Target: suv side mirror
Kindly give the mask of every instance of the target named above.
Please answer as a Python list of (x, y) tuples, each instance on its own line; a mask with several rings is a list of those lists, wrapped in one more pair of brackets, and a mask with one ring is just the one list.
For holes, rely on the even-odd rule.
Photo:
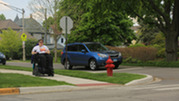
[(86, 53), (86, 50), (84, 49), (81, 50), (82, 53)]

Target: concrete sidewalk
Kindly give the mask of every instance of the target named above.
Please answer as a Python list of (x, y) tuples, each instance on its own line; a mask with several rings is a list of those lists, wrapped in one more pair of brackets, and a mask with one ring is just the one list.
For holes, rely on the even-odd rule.
[[(108, 82), (104, 82), (93, 80), (78, 78), (74, 77), (66, 76), (55, 74), (54, 77), (50, 77), (46, 76), (47, 77), (40, 77), (43, 78), (49, 79), (53, 80), (62, 81), (76, 85), (74, 86), (70, 86), (66, 85), (62, 86), (56, 86), (40, 87), (27, 87), (11, 88), (4, 88), (0, 89), (0, 95), (17, 94), (21, 94), (34, 93), (45, 92), (64, 91), (68, 91), (78, 89), (84, 89), (97, 87), (108, 86), (121, 86), (121, 85), (109, 83)], [(147, 77), (143, 79), (137, 80), (135, 80), (126, 84), (127, 85), (132, 85), (141, 84), (154, 81), (153, 80), (153, 77), (149, 75), (147, 75)], [(25, 71), (13, 70), (4, 69), (0, 69), (0, 73), (15, 73), (27, 75), (33, 76), (32, 73), (32, 72)]]
[[(66, 76), (55, 74), (54, 77), (44, 76), (40, 77), (43, 78), (59, 81), (62, 81), (76, 85), (74, 86), (70, 86), (66, 85), (60, 86), (55, 86), (39, 87), (27, 87), (11, 88), (1, 88), (0, 91), (0, 95), (18, 94), (34, 93), (43, 92), (62, 91), (67, 91), (69, 90), (90, 88), (93, 86), (101, 86), (118, 85), (116, 84), (115, 84), (104, 82), (93, 80), (78, 78), (74, 77)], [(13, 70), (4, 69), (0, 69), (0, 73), (15, 73), (22, 74), (26, 75), (33, 76), (32, 73), (32, 72), (25, 71)]]

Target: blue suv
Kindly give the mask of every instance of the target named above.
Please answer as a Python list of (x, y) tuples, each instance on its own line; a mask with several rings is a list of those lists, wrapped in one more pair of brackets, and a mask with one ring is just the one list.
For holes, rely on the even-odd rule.
[[(64, 65), (65, 69), (72, 69), (73, 66), (84, 66), (88, 67), (92, 70), (94, 70), (98, 69), (98, 67), (106, 65), (105, 61), (106, 62), (109, 56), (110, 56), (114, 63), (116, 69), (122, 62), (122, 57), (120, 52), (112, 51), (107, 48), (103, 45), (99, 43), (95, 42), (87, 42), (83, 43), (72, 43), (67, 45), (67, 55), (66, 54), (66, 46), (64, 49), (61, 54), (62, 54), (61, 59), (61, 63)], [(67, 56), (67, 60), (66, 61), (66, 56)]]

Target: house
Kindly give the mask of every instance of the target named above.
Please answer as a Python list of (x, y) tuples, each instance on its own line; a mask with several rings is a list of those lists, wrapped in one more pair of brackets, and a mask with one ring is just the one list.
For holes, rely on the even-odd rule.
[[(7, 19), (9, 20), (0, 20), (0, 33), (2, 33), (2, 30), (8, 30), (10, 28), (18, 33), (20, 33), (21, 36), (22, 32), (22, 28), (12, 21), (13, 20)], [(26, 33), (28, 39), (29, 38), (33, 38), (30, 34)]]
[[(38, 40), (39, 39), (44, 39), (45, 35), (45, 28), (43, 28), (41, 24), (36, 21), (32, 16), (32, 15), (31, 13), (30, 18), (25, 18), (24, 21), (24, 28), (25, 32), (27, 32), (31, 35)], [(54, 31), (53, 27), (54, 28), (53, 26), (47, 33), (47, 43), (46, 45), (50, 48), (48, 49), (52, 49), (56, 46), (54, 44), (55, 42), (53, 36), (54, 34), (53, 29)], [(58, 42), (57, 40), (57, 48), (59, 49), (63, 49), (64, 47), (65, 41), (65, 39), (62, 35), (62, 38), (59, 31), (58, 34), (59, 32), (59, 36), (57, 38)], [(18, 16), (16, 16), (16, 19), (15, 17), (14, 22), (22, 28), (22, 17), (20, 20)]]
[[(30, 35), (37, 39), (43, 39), (45, 34), (45, 30), (44, 29), (36, 20), (32, 18), (32, 14), (30, 17), (31, 18), (24, 18), (24, 28), (25, 32), (29, 33)], [(23, 27), (22, 22), (22, 17), (20, 20), (18, 17), (17, 15), (14, 21), (16, 24), (22, 28)]]
[(20, 27), (15, 23), (11, 20), (10, 19), (8, 20), (0, 20), (0, 33), (2, 33), (2, 30), (8, 30), (6, 29), (10, 28), (15, 31), (19, 32), (23, 29)]
[[(50, 38), (50, 44), (51, 44), (55, 43), (54, 38), (54, 33), (56, 33), (57, 35), (57, 43), (58, 45), (57, 46), (61, 46), (62, 49), (63, 47), (64, 49), (66, 40), (65, 38), (62, 34), (62, 33), (57, 30), (56, 30), (55, 26), (51, 25), (53, 26), (50, 26), (49, 32), (51, 37)], [(54, 32), (54, 31), (55, 31), (56, 32)], [(60, 48), (60, 47), (59, 47), (59, 48)]]

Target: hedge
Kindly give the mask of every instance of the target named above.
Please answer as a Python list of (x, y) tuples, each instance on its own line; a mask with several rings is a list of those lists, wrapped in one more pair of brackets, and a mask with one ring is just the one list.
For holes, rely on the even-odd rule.
[(123, 57), (123, 59), (126, 59), (131, 58), (143, 61), (155, 60), (157, 55), (157, 49), (152, 47), (129, 47), (121, 48), (117, 47), (107, 46), (110, 50), (112, 50), (116, 51), (121, 52), (121, 53)]

